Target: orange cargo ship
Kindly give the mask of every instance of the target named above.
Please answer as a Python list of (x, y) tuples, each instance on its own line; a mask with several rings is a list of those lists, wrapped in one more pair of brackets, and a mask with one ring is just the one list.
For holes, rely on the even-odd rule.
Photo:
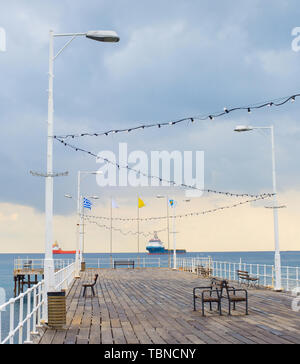
[(52, 247), (53, 248), (52, 252), (54, 253), (52, 254), (76, 254), (76, 250), (68, 251), (62, 250), (59, 246), (57, 242), (55, 242)]

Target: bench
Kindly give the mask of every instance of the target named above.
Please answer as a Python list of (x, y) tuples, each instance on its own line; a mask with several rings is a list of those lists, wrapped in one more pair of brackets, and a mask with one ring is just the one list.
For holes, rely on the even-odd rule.
[(114, 261), (114, 268), (115, 270), (117, 266), (127, 266), (129, 268), (131, 265), (132, 269), (134, 269), (135, 263), (136, 262), (132, 261), (128, 260), (129, 261)]
[[(202, 316), (205, 316), (205, 303), (209, 303), (210, 311), (212, 311), (212, 304), (217, 302), (217, 306), (220, 316), (222, 316), (222, 300), (228, 300), (228, 309), (229, 307), (228, 315), (231, 315), (231, 307), (233, 303), (233, 310), (236, 310), (236, 304), (241, 302), (245, 302), (246, 314), (248, 316), (248, 292), (243, 289), (237, 289), (228, 285), (228, 281), (212, 278), (210, 286), (206, 287), (195, 287), (193, 290), (193, 297), (194, 311), (196, 311), (196, 300), (201, 298), (202, 308)], [(200, 294), (196, 292), (200, 290)]]
[(84, 288), (83, 294), (84, 298), (86, 294), (86, 290), (87, 288), (91, 288), (93, 295), (94, 296), (95, 296), (94, 285), (95, 287), (98, 278), (98, 274), (96, 274), (94, 278), (94, 282), (90, 283), (86, 283), (82, 284), (83, 289)]
[(203, 266), (199, 266), (197, 267), (196, 268), (196, 272), (198, 276), (202, 276), (203, 278), (207, 278), (211, 277), (212, 273), (212, 269), (208, 268), (204, 268)]
[[(205, 316), (205, 303), (209, 303), (210, 309), (211, 312), (212, 310), (212, 305), (213, 303), (217, 303), (218, 308), (220, 316), (222, 315), (221, 304), (221, 294), (220, 294), (222, 286), (222, 281), (216, 279), (212, 279), (211, 282), (210, 286), (202, 287), (195, 287), (193, 290), (193, 303), (194, 311), (196, 311), (196, 301), (197, 299), (201, 299), (202, 307), (202, 316)], [(198, 293), (196, 292), (201, 291)]]
[(253, 277), (250, 276), (248, 271), (245, 271), (237, 270), (238, 279), (240, 283), (241, 284), (245, 284), (249, 287), (251, 287), (249, 286), (258, 287), (259, 283), (259, 278)]
[(229, 307), (228, 308), (228, 315), (231, 315), (231, 305), (233, 302), (233, 310), (236, 310), (236, 304), (241, 302), (245, 302), (245, 314), (248, 315), (248, 294), (247, 290), (243, 289), (237, 289), (233, 287), (229, 287), (227, 281), (223, 281), (223, 285), (221, 293), (221, 299), (227, 299)]
[(27, 262), (23, 264), (23, 269), (30, 270), (32, 270), (32, 260), (31, 260), (27, 261)]

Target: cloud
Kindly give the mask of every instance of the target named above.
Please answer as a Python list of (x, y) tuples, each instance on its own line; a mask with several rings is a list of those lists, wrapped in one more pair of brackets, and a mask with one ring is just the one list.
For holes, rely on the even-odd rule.
[(6, 215), (0, 212), (0, 222), (16, 222), (18, 220), (19, 216), (19, 214), (17, 213), (13, 213), (9, 215)]
[[(46, 164), (48, 33), (51, 28), (58, 32), (83, 31), (100, 27), (117, 30), (121, 37), (120, 44), (102, 44), (79, 38), (56, 60), (54, 88), (55, 114), (54, 128), (56, 134), (87, 131), (101, 131), (109, 129), (177, 119), (183, 116), (196, 115), (222, 110), (224, 106), (237, 106), (266, 100), (298, 91), (299, 53), (289, 52), (291, 41), (291, 29), (297, 26), (299, 8), (296, 2), (273, 1), (271, 5), (259, 1), (217, 2), (180, 1), (170, 5), (169, 1), (142, 2), (138, 1), (116, 1), (113, 5), (103, 1), (86, 0), (85, 4), (74, 4), (70, 1), (56, 1), (49, 3), (34, 1), (26, 4), (22, 1), (8, 2), (2, 5), (7, 15), (0, 25), (7, 30), (7, 52), (0, 54), (1, 79), (0, 96), (1, 119), (0, 154), (0, 178), (4, 187), (0, 196), (1, 201), (34, 207), (39, 212), (44, 211), (44, 179), (30, 177), (29, 170), (45, 172)], [(232, 130), (236, 124), (275, 124), (279, 188), (282, 191), (299, 186), (300, 174), (297, 166), (299, 151), (297, 118), (300, 106), (297, 102), (281, 108), (257, 111), (248, 116), (241, 112), (210, 122), (144, 131), (104, 138), (88, 138), (71, 141), (86, 149), (97, 153), (103, 150), (116, 150), (119, 142), (128, 142), (131, 150), (205, 150), (206, 187), (247, 192), (269, 191), (271, 186), (269, 139), (256, 134), (248, 135), (235, 135)], [(55, 142), (54, 147), (54, 170), (58, 172), (70, 171), (69, 177), (55, 179), (55, 210), (58, 214), (73, 213), (74, 206), (63, 198), (65, 193), (76, 194), (76, 175), (78, 170), (98, 169), (95, 159), (72, 151)], [(87, 179), (82, 187), (85, 192), (101, 192), (93, 179)], [(65, 40), (55, 39), (56, 50), (63, 45)], [(104, 204), (107, 197), (104, 193)]]
[[(274, 250), (273, 221), (272, 210), (257, 206), (253, 207), (249, 204), (241, 207), (191, 218), (176, 219), (177, 247), (196, 252), (219, 251), (249, 251)], [(31, 207), (12, 204), (0, 204), (0, 210), (13, 211), (20, 217), (15, 221), (0, 220), (1, 236), (1, 253), (44, 253), (44, 214), (35, 212)], [(298, 250), (300, 233), (298, 221), (300, 217), (299, 208), (300, 198), (299, 190), (292, 190), (280, 195), (280, 200), (286, 204), (287, 208), (279, 211), (280, 250)], [(56, 215), (54, 219), (54, 238), (64, 250), (72, 250), (76, 248), (76, 231), (77, 215), (62, 216)], [(184, 193), (174, 195), (177, 202), (176, 214), (204, 211), (213, 208), (234, 204), (237, 200), (208, 196), (202, 198), (194, 199), (189, 203), (184, 203)], [(110, 248), (110, 235), (109, 230), (101, 228), (94, 224), (86, 222), (85, 229), (85, 252), (108, 253)], [(113, 252), (137, 252), (137, 240), (135, 235), (124, 236), (114, 230), (113, 235)], [(147, 206), (140, 211), (140, 218), (162, 216), (166, 214), (165, 201), (141, 195)], [(116, 200), (120, 208), (113, 210), (113, 217), (129, 217), (136, 218), (136, 203), (130, 203), (127, 196), (118, 196)], [(150, 222), (140, 221), (140, 232), (153, 233), (166, 227), (166, 220), (155, 220)], [(136, 221), (126, 223), (114, 221), (113, 226), (126, 232), (137, 230)], [(109, 217), (109, 204), (94, 206), (92, 215)], [(149, 239), (143, 236), (140, 240), (141, 251), (147, 252), (145, 248)], [(160, 237), (163, 242), (167, 242), (167, 232), (161, 232)], [(99, 220), (100, 224), (104, 224), (109, 228), (109, 221)], [(170, 234), (170, 242), (172, 247), (172, 238)]]
[(249, 64), (253, 63), (257, 66), (259, 66), (265, 73), (277, 77), (275, 78), (295, 77), (295, 71), (299, 74), (298, 67), (299, 61), (299, 57), (289, 49), (288, 50), (284, 49), (279, 50), (269, 49), (271, 50), (266, 50), (255, 53), (250, 56), (246, 57), (246, 62)]

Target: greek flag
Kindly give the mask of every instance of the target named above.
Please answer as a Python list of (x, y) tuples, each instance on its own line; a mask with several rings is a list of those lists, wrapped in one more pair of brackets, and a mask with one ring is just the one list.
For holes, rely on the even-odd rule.
[(92, 202), (86, 198), (84, 198), (83, 201), (83, 207), (91, 210), (92, 206)]

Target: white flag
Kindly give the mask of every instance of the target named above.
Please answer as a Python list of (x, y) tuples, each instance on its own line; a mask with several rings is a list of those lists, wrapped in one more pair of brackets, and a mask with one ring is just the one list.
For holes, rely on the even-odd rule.
[(116, 202), (116, 201), (112, 199), (111, 204), (112, 202), (112, 208), (119, 208), (119, 207)]

